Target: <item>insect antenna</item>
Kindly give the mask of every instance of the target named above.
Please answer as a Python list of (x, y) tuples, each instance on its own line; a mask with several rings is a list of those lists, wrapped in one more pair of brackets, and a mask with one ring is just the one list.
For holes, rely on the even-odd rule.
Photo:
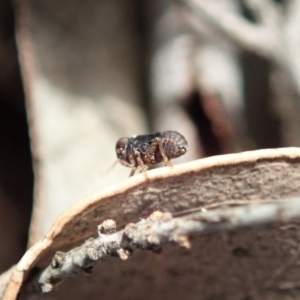
[(109, 175), (111, 172), (115, 167), (119, 161), (118, 158), (113, 164), (106, 169), (105, 170), (101, 170), (99, 171), (99, 175)]

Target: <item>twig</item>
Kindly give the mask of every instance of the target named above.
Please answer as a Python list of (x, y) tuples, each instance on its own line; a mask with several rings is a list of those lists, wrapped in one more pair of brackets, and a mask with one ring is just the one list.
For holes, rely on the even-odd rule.
[(202, 19), (203, 19), (214, 28), (241, 47), (257, 53), (269, 59), (277, 60), (281, 60), (281, 53), (278, 47), (278, 38), (276, 32), (265, 26), (250, 23), (247, 20), (236, 14), (231, 14), (220, 9), (218, 5), (208, 1), (188, 0), (175, 0), (178, 2), (183, 4)]
[[(218, 31), (229, 40), (233, 42), (242, 48), (258, 54), (271, 61), (275, 66), (280, 68), (289, 79), (298, 95), (300, 95), (300, 80), (299, 45), (299, 20), (300, 5), (298, 0), (291, 0), (287, 2), (285, 10), (282, 5), (270, 0), (245, 0), (246, 4), (253, 12), (258, 20), (258, 23), (251, 23), (241, 16), (220, 9), (219, 3), (214, 3), (214, 1), (192, 0), (175, 0), (185, 6), (194, 14), (205, 21), (214, 29)], [(187, 21), (197, 30), (197, 27), (189, 19)]]
[(285, 52), (284, 53), (286, 67), (291, 77), (292, 82), (296, 88), (299, 97), (300, 94), (300, 61), (299, 63), (300, 57), (299, 51), (300, 41), (299, 33), (300, 27), (299, 21), (300, 7), (300, 1), (296, 0), (291, 0), (287, 2), (287, 9), (286, 18), (283, 29), (283, 35), (282, 42), (283, 48)]
[(251, 9), (258, 21), (263, 25), (271, 29), (272, 28), (276, 30), (277, 30), (280, 25), (280, 20), (283, 16), (282, 7), (274, 1), (272, 0), (245, 0), (245, 3), (249, 9)]
[(287, 221), (300, 216), (300, 198), (293, 198), (280, 202), (276, 202), (264, 204), (256, 202), (254, 205), (204, 212), (200, 211), (189, 214), (183, 217), (174, 218), (170, 213), (154, 212), (148, 218), (135, 223), (131, 223), (126, 226), (124, 230), (116, 232), (116, 223), (112, 220), (107, 220), (98, 226), (98, 237), (88, 239), (84, 244), (65, 253), (60, 251), (55, 254), (50, 265), (40, 274), (38, 281), (39, 285), (42, 292), (50, 292), (63, 278), (80, 273), (91, 273), (93, 265), (99, 260), (102, 260), (110, 256), (115, 257), (119, 257), (124, 261), (137, 249), (147, 250), (158, 252), (164, 244), (171, 242), (175, 242), (184, 247), (190, 248), (191, 244), (189, 238), (198, 235), (250, 226), (252, 227), (270, 224), (276, 222)]

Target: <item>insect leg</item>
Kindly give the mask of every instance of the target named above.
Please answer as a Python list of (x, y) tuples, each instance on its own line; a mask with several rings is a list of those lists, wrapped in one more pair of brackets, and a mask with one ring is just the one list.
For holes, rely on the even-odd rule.
[(136, 157), (136, 162), (134, 159), (131, 154), (131, 156), (129, 156), (129, 160), (132, 166), (132, 169), (130, 173), (129, 177), (133, 176), (136, 171), (138, 167), (139, 166), (140, 166), (143, 172), (147, 172), (146, 171), (148, 168), (143, 162), (140, 156), (140, 153), (138, 152), (135, 153)]
[(133, 167), (131, 170), (130, 175), (129, 173), (129, 177), (133, 176), (137, 168), (138, 167)]
[(148, 168), (148, 166), (144, 164), (142, 159), (141, 158), (139, 153), (137, 156), (137, 162), (140, 167), (141, 167), (142, 171), (142, 172), (146, 172)]
[(130, 165), (131, 168), (132, 166), (132, 169), (130, 173), (129, 177), (133, 176), (137, 168), (136, 162), (131, 154), (129, 157)]
[[(158, 144), (159, 150), (160, 152), (166, 165), (172, 167), (173, 165), (168, 158), (165, 153), (162, 146), (162, 142), (161, 138), (156, 137), (154, 141), (151, 145), (151, 149), (154, 142), (157, 146)], [(156, 146), (155, 147), (156, 149)]]
[(144, 164), (143, 159), (142, 161), (141, 155), (139, 151), (135, 150), (135, 153), (137, 165), (141, 167), (141, 171), (145, 173), (148, 168), (148, 166)]

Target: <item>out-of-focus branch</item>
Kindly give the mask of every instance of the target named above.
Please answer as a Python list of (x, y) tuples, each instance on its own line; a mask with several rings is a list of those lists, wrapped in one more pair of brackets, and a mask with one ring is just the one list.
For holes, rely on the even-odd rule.
[(245, 0), (245, 3), (249, 9), (253, 12), (258, 22), (265, 26), (269, 27), (270, 28), (275, 28), (279, 26), (279, 21), (282, 14), (281, 8), (278, 4), (271, 0)]
[(264, 26), (260, 25), (252, 24), (243, 18), (236, 14), (231, 14), (220, 9), (219, 5), (210, 2), (197, 0), (178, 0), (176, 1), (183, 4), (187, 7), (194, 13), (203, 19), (214, 28), (241, 47), (259, 54), (269, 59), (272, 58), (277, 60), (280, 55), (278, 48), (278, 39), (275, 32)]
[(299, 23), (300, 3), (298, 0), (288, 0), (285, 11), (281, 5), (269, 0), (245, 0), (246, 5), (254, 14), (257, 19), (258, 23), (251, 23), (241, 16), (220, 9), (219, 3), (210, 2), (199, 0), (175, 0), (183, 4), (190, 9), (190, 11), (198, 16), (228, 39), (232, 41), (240, 47), (256, 53), (266, 58), (274, 63), (288, 76), (298, 95), (300, 95), (300, 65), (299, 52), (300, 42), (299, 33), (300, 27)]
[(300, 28), (300, 24), (299, 20), (300, 12), (300, 1), (296, 0), (290, 0), (288, 2), (286, 20), (283, 28), (282, 29), (283, 34), (282, 43), (284, 51), (284, 56), (287, 69), (291, 76), (294, 85), (297, 89), (298, 95), (300, 95), (300, 55), (299, 51), (300, 47), (300, 34), (299, 36)]
[(147, 219), (143, 219), (135, 224), (131, 223), (126, 226), (124, 230), (116, 232), (116, 223), (112, 220), (107, 220), (98, 226), (98, 237), (89, 239), (81, 246), (77, 247), (66, 253), (62, 252), (57, 252), (53, 259), (51, 264), (45, 269), (39, 277), (38, 282), (42, 292), (50, 292), (63, 278), (80, 273), (91, 273), (92, 268), (96, 261), (105, 259), (110, 256), (119, 257), (124, 261), (137, 249), (147, 250), (158, 252), (164, 244), (171, 242), (175, 242), (184, 247), (189, 248), (191, 246), (189, 238), (193, 236), (214, 232), (240, 228), (247, 226), (254, 227), (277, 222), (287, 221), (300, 216), (300, 198), (294, 198), (283, 201), (279, 201), (263, 204), (256, 202), (252, 205), (226, 209), (226, 208), (204, 212), (199, 207), (199, 211), (193, 212), (189, 212), (178, 217), (174, 217), (169, 213), (164, 213), (157, 211), (151, 214)]

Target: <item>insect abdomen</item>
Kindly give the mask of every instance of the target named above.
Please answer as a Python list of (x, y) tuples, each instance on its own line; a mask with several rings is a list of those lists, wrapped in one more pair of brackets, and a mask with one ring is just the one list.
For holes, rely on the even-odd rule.
[(175, 158), (180, 156), (177, 150), (181, 147), (186, 146), (187, 146), (187, 142), (183, 135), (175, 131), (164, 131), (166, 132), (162, 132), (162, 147), (165, 153), (169, 159)]

